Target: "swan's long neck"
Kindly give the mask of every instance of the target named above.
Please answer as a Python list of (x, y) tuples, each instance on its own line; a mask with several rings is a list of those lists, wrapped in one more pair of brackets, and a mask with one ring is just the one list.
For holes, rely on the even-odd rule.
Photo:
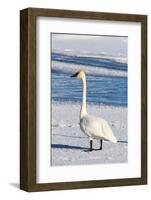
[(83, 93), (82, 100), (81, 111), (80, 116), (81, 118), (85, 115), (87, 114), (86, 107), (86, 76), (83, 76), (82, 80), (83, 84)]

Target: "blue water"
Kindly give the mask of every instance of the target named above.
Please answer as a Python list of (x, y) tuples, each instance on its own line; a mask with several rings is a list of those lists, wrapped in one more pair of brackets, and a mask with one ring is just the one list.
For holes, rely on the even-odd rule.
[(57, 53), (52, 53), (52, 60), (62, 62), (73, 63), (77, 64), (81, 64), (90, 66), (101, 67), (99, 66), (104, 67), (110, 69), (115, 69), (125, 71), (127, 71), (127, 64), (121, 63), (116, 62), (110, 59), (95, 58), (91, 57), (81, 57), (65, 55)]
[[(122, 77), (108, 76), (88, 74), (87, 77), (87, 102), (103, 104), (107, 105), (122, 106), (127, 106), (127, 77)], [(52, 100), (57, 101), (76, 101), (81, 102), (82, 98), (82, 81), (76, 78), (71, 78), (70, 75), (72, 74), (65, 72), (61, 71), (61, 72), (55, 70), (54, 72), (52, 69), (52, 77), (51, 75), (52, 81), (51, 80), (52, 86)], [(116, 62), (112, 63), (112, 61), (108, 62), (106, 62), (106, 68), (107, 68), (120, 69), (118, 68), (123, 66), (119, 64), (117, 64), (117, 68), (116, 67)], [(76, 58), (76, 63), (80, 62), (81, 65), (83, 61), (85, 66), (86, 62), (90, 62), (88, 61), (90, 60), (86, 58), (85, 57), (85, 62), (83, 57), (81, 61), (79, 57), (78, 60), (78, 62)], [(65, 61), (61, 61), (66, 63), (70, 62), (75, 63), (73, 56), (69, 59), (69, 61), (67, 57)], [(126, 71), (127, 67), (126, 63), (121, 70), (122, 70)], [(93, 67), (96, 63), (96, 58), (93, 66), (91, 63), (91, 67)], [(90, 59), (92, 63), (92, 59), (90, 58)], [(52, 57), (55, 61), (54, 57)], [(101, 62), (100, 60), (97, 62)]]

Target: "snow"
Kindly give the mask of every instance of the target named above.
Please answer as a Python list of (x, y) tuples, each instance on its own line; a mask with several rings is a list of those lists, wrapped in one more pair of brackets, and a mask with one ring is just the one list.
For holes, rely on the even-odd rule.
[(91, 153), (89, 150), (89, 141), (86, 135), (80, 130), (79, 123), (80, 104), (71, 102), (52, 102), (52, 133), (51, 137), (52, 141), (51, 152), (52, 153), (51, 160), (51, 165), (54, 166), (74, 165), (95, 164), (118, 163), (123, 163), (127, 162), (127, 156), (128, 158), (127, 151), (128, 142), (127, 131), (127, 107), (118, 107), (102, 105), (88, 104), (87, 109), (90, 114), (101, 117), (108, 121), (118, 141), (118, 142), (114, 144), (108, 141), (103, 141), (103, 149), (99, 151), (100, 144), (100, 140), (93, 140), (93, 147), (94, 149)]
[(116, 70), (114, 69), (109, 69), (101, 67), (94, 67), (93, 65), (93, 67), (85, 65), (78, 64), (74, 64), (62, 62), (56, 61), (52, 61), (52, 70), (56, 70), (57, 71), (71, 74), (82, 69), (83, 70), (87, 73), (85, 74), (92, 74), (97, 76), (99, 75), (110, 76), (127, 77), (127, 71)]
[(64, 49), (63, 51), (57, 50), (52, 52), (55, 53), (68, 56), (80, 57), (91, 58), (104, 59), (112, 61), (119, 63), (127, 64), (128, 63), (128, 59), (127, 56), (124, 55), (119, 53), (115, 55), (108, 55), (108, 53), (106, 52), (102, 52), (98, 54), (86, 51), (78, 52), (74, 52), (70, 49)]

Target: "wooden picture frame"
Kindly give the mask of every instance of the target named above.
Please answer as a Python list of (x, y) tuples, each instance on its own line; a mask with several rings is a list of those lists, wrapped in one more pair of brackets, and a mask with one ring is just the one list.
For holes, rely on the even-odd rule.
[[(20, 17), (20, 188), (23, 190), (32, 192), (33, 191), (60, 190), (70, 189), (93, 188), (115, 186), (136, 185), (147, 184), (147, 15), (123, 14), (114, 13), (92, 12), (83, 11), (61, 10), (48, 9), (34, 8), (28, 8), (20, 11)], [(120, 179), (101, 180), (75, 181), (68, 182), (46, 183), (36, 183), (36, 20), (39, 16), (51, 18), (51, 17), (60, 18), (80, 19), (85, 20), (87, 19), (92, 20), (116, 21), (125, 22), (141, 22), (141, 177), (136, 177)]]

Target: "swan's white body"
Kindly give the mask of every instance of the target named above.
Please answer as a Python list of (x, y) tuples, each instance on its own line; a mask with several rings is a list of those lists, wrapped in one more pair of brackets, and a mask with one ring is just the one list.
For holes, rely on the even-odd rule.
[(112, 130), (109, 125), (108, 122), (103, 119), (90, 115), (87, 114), (81, 118), (80, 119), (80, 127), (83, 132), (89, 137), (89, 140), (98, 139), (108, 140), (114, 143), (118, 142), (117, 141), (112, 131)]
[(86, 76), (84, 71), (81, 71), (72, 76), (75, 76), (81, 79), (82, 79), (83, 85), (83, 95), (81, 108), (80, 117), (80, 127), (83, 132), (89, 137), (89, 140), (97, 139), (104, 140), (108, 140), (114, 143), (118, 142), (114, 135), (111, 128), (110, 127), (108, 123), (108, 122), (101, 118), (93, 116), (88, 114), (86, 108)]

